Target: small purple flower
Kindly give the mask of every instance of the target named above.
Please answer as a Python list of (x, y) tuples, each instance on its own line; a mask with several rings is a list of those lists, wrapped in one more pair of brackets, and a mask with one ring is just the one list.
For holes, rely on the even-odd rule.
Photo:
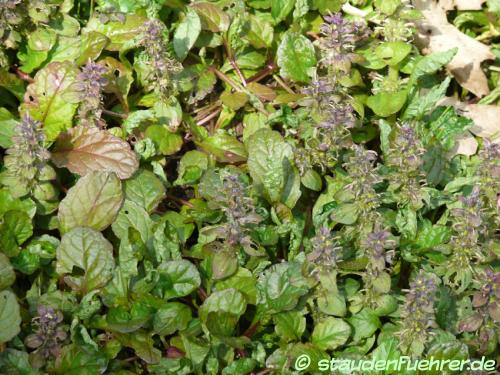
[(345, 20), (340, 13), (324, 17), (326, 22), (320, 26), (320, 31), (323, 36), (320, 40), (320, 46), (323, 52), (323, 58), (321, 62), (323, 66), (328, 66), (343, 65), (351, 60), (354, 49), (357, 42), (366, 36), (366, 29), (365, 25)]
[(89, 60), (86, 65), (81, 68), (81, 71), (78, 75), (77, 91), (79, 92), (81, 102), (79, 109), (78, 116), (81, 125), (92, 127), (96, 126), (101, 127), (105, 125), (101, 118), (102, 110), (103, 90), (109, 81), (104, 76), (107, 72), (106, 68), (100, 64)]
[(36, 349), (36, 353), (44, 359), (51, 357), (57, 357), (60, 352), (60, 346), (67, 336), (66, 330), (61, 325), (63, 321), (63, 316), (61, 312), (49, 306), (39, 305), (37, 308), (37, 316), (33, 318), (33, 324), (35, 328), (34, 333), (28, 336), (25, 341), (26, 344), (29, 348)]
[(19, 157), (27, 161), (30, 159), (33, 165), (41, 168), (50, 157), (49, 152), (42, 146), (40, 144), (45, 141), (46, 137), (43, 131), (41, 122), (34, 120), (27, 112), (22, 118), (21, 122), (15, 127), (16, 133), (12, 138), (13, 146), (7, 150), (7, 154)]
[(337, 264), (342, 258), (342, 247), (338, 243), (331, 230), (325, 226), (321, 226), (318, 230), (315, 236), (311, 240), (312, 248), (312, 252), (308, 254), (307, 258), (309, 262), (316, 264), (318, 267), (330, 269), (335, 268)]

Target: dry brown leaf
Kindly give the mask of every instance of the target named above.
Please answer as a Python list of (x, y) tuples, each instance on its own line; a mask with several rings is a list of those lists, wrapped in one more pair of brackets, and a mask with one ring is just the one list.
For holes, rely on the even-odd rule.
[(420, 46), (424, 48), (424, 53), (428, 53), (444, 51), (457, 47), (458, 51), (456, 56), (447, 66), (448, 69), (462, 86), (479, 97), (489, 94), (489, 89), (487, 83), (487, 79), (481, 68), (481, 63), (485, 60), (495, 59), (495, 55), (491, 52), (489, 47), (462, 33), (447, 21), (446, 12), (439, 3), (432, 0), (414, 0), (413, 2), (416, 9), (421, 11), (424, 18), (416, 23), (419, 30), (416, 41)]
[(60, 168), (64, 167), (68, 169), (72, 172), (83, 176), (92, 171), (110, 171), (115, 173), (121, 179), (130, 178), (137, 169), (139, 164), (136, 155), (131, 149), (128, 143), (106, 131), (95, 128), (76, 127), (70, 129), (66, 132), (60, 134), (56, 141), (54, 149), (52, 153), (52, 159), (55, 165)]
[(451, 10), (455, 9), (463, 11), (468, 10), (481, 10), (482, 8), (482, 4), (486, 1), (484, 0), (439, 0), (439, 4), (443, 9), (447, 10)]
[(464, 134), (456, 138), (455, 145), (453, 149), (449, 153), (451, 157), (458, 154), (468, 156), (475, 155), (478, 147), (478, 143), (476, 139), (469, 132), (465, 132)]

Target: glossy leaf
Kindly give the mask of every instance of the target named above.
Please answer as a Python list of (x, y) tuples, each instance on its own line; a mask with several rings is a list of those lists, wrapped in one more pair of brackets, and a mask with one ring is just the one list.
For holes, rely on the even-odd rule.
[(316, 64), (316, 60), (314, 48), (311, 42), (304, 36), (293, 32), (289, 32), (284, 35), (277, 52), (277, 62), (283, 76), (297, 82), (310, 82), (313, 70)]
[(76, 227), (84, 226), (98, 230), (103, 230), (112, 224), (121, 207), (123, 200), (123, 195), (121, 183), (115, 174), (111, 172), (91, 172), (80, 179), (68, 192), (66, 196), (61, 202), (58, 213), (59, 225), (61, 232), (64, 233)]
[[(61, 243), (57, 249), (57, 261), (56, 270), (59, 274), (65, 275), (64, 280), (70, 287), (84, 294), (92, 290), (101, 288), (106, 285), (111, 278), (115, 263), (113, 257), (113, 248), (110, 242), (100, 233), (93, 229), (82, 227), (77, 227), (65, 234), (61, 239)], [(72, 276), (78, 268), (84, 274), (80, 276)]]
[(57, 166), (61, 168), (65, 167), (74, 173), (77, 173), (83, 176), (92, 171), (105, 171), (114, 172), (119, 178), (124, 179), (129, 178), (138, 169), (138, 161), (136, 156), (127, 143), (119, 138), (112, 135), (109, 132), (92, 128), (77, 127), (61, 134), (57, 139), (52, 155), (52, 159)]
[(78, 71), (73, 63), (67, 61), (51, 63), (36, 73), (34, 78), (34, 82), (28, 85), (25, 96), (25, 102), (21, 105), (22, 110), (27, 112), (35, 119), (41, 121), (44, 125), (44, 131), (50, 141), (55, 140), (60, 133), (68, 129), (72, 126), (72, 120), (78, 105), (70, 98), (74, 97), (74, 84)]

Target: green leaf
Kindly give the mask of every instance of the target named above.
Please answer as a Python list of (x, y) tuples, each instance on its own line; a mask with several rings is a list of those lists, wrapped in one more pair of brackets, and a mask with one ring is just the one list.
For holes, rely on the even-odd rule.
[(175, 153), (180, 150), (183, 144), (183, 140), (181, 135), (175, 132), (171, 132), (166, 126), (162, 125), (151, 125), (146, 129), (145, 136), (153, 141), (155, 145), (162, 155), (171, 155)]
[[(90, 228), (80, 227), (73, 229), (62, 237), (61, 243), (57, 249), (57, 258), (56, 271), (60, 274), (65, 275), (64, 280), (72, 288), (85, 294), (89, 291), (104, 287), (111, 278), (115, 264), (113, 257), (113, 248), (110, 242), (100, 233)], [(84, 271), (82, 276), (69, 276), (76, 270)]]
[(316, 62), (315, 51), (311, 41), (304, 36), (294, 32), (286, 32), (283, 37), (278, 48), (277, 55), (277, 63), (280, 68), (280, 73), (283, 77), (288, 78), (294, 81), (307, 83), (310, 82)]
[(313, 0), (312, 2), (314, 7), (312, 8), (314, 9), (318, 9), (322, 16), (323, 15), (330, 15), (328, 14), (339, 12), (345, 0)]
[(162, 354), (160, 350), (154, 347), (154, 341), (150, 334), (145, 332), (135, 332), (132, 334), (118, 334), (117, 339), (125, 346), (132, 348), (139, 357), (147, 363), (159, 363)]
[[(452, 338), (450, 333), (448, 333), (440, 340), (438, 340), (429, 347), (427, 352), (430, 358), (440, 361), (451, 361), (447, 363), (455, 361), (460, 361), (458, 362), (466, 361), (470, 356), (469, 350), (467, 345), (455, 339), (454, 337)], [(435, 366), (432, 371), (427, 371), (427, 373), (434, 375), (439, 375), (443, 373), (443, 372), (435, 369)]]
[(215, 280), (219, 280), (224, 279), (233, 275), (236, 271), (238, 267), (238, 260), (231, 252), (227, 251), (218, 251), (213, 255), (212, 260), (212, 278)]
[(130, 227), (139, 232), (142, 241), (147, 247), (149, 244), (153, 237), (153, 222), (148, 213), (143, 207), (136, 203), (129, 200), (125, 200), (123, 205), (112, 225), (112, 230), (118, 238), (123, 238), (128, 235)]
[(278, 132), (267, 129), (260, 129), (251, 136), (248, 141), (247, 148), (249, 156), (248, 161), (248, 167), (251, 175), (257, 188), (271, 204), (280, 202), (286, 204), (290, 209), (294, 207), (301, 194), (300, 189), (300, 178), (297, 170), (293, 163), (293, 151), (291, 146), (285, 142)]
[(105, 76), (108, 82), (104, 92), (116, 94), (123, 106), (127, 106), (127, 96), (133, 82), (133, 75), (131, 67), (127, 64), (122, 63), (110, 56), (108, 56), (98, 61), (108, 68), (109, 73)]
[(331, 212), (331, 219), (336, 222), (348, 225), (354, 224), (357, 220), (359, 215), (359, 206), (355, 203), (342, 203), (334, 208)]
[(406, 238), (411, 239), (415, 238), (417, 231), (417, 219), (416, 212), (409, 207), (404, 208), (399, 210), (397, 214), (396, 221), (396, 225), (400, 233)]
[(33, 227), (31, 219), (25, 212), (19, 211), (8, 211), (3, 216), (0, 226), (0, 250), (9, 257), (16, 256), (19, 252), (19, 246), (23, 244), (33, 233)]
[(15, 127), (17, 126), (18, 122), (12, 114), (6, 109), (2, 107), (0, 110), (0, 147), (7, 149), (12, 145), (11, 137), (15, 134)]
[(78, 226), (86, 226), (100, 231), (112, 224), (122, 206), (123, 198), (121, 183), (117, 176), (111, 172), (91, 172), (78, 180), (76, 184), (69, 190), (66, 196), (60, 203), (58, 215), (60, 231), (64, 233)]
[(49, 64), (42, 69), (38, 71), (34, 78), (34, 82), (27, 86), (26, 95), (27, 100), (21, 105), (21, 110), (29, 113), (33, 118), (42, 122), (44, 130), (48, 140), (52, 141), (56, 139), (60, 132), (69, 129), (72, 125), (72, 120), (76, 110), (77, 104), (67, 99), (75, 94), (75, 90), (74, 83), (78, 74), (78, 70), (74, 64), (68, 61), (63, 62), (54, 62)]
[(100, 21), (99, 17), (94, 17), (89, 20), (83, 32), (95, 31), (107, 37), (109, 41), (105, 48), (110, 51), (121, 51), (127, 48), (131, 48), (135, 46), (137, 42), (137, 37), (142, 31), (143, 25), (147, 19), (145, 17), (134, 14), (127, 14), (124, 22), (114, 21), (103, 23)]
[(181, 22), (174, 33), (173, 42), (175, 52), (179, 60), (184, 60), (186, 57), (189, 51), (193, 46), (201, 31), (201, 21), (196, 12), (188, 8), (185, 18)]
[(419, 60), (416, 64), (410, 78), (410, 83), (415, 83), (421, 77), (425, 75), (434, 73), (442, 67), (450, 62), (458, 52), (458, 48), (456, 47), (449, 50), (441, 52), (436, 52), (426, 56)]
[(349, 317), (348, 322), (354, 327), (354, 334), (353, 338), (354, 342), (357, 342), (364, 338), (371, 337), (377, 329), (381, 327), (380, 319), (372, 312), (369, 309), (365, 308), (350, 318)]
[(53, 373), (56, 375), (65, 375), (69, 374), (78, 375), (93, 375), (102, 374), (106, 371), (108, 360), (103, 352), (91, 350), (87, 347), (78, 346), (73, 344), (64, 347), (55, 362), (55, 368)]
[(419, 230), (417, 236), (415, 244), (422, 249), (431, 249), (436, 246), (446, 243), (450, 239), (451, 233), (450, 228), (446, 226), (435, 224), (437, 225), (433, 225), (429, 220), (424, 220), (422, 226)]
[(16, 278), (16, 276), (12, 266), (9, 261), (9, 260), (6, 255), (0, 253), (0, 290), (6, 289), (8, 287), (13, 284)]
[(291, 310), (297, 305), (299, 298), (306, 294), (309, 289), (306, 281), (301, 274), (300, 265), (294, 262), (283, 262), (272, 266), (259, 276), (257, 286), (258, 295), (257, 300), (259, 307), (263, 309), (263, 312), (271, 314), (278, 312)]
[(319, 348), (323, 350), (333, 350), (346, 343), (351, 333), (351, 327), (342, 319), (332, 317), (328, 317), (315, 324), (312, 336), (312, 342)]
[(433, 87), (423, 95), (414, 95), (412, 99), (409, 103), (402, 117), (403, 119), (407, 119), (414, 118), (420, 119), (424, 116), (432, 112), (436, 105), (441, 99), (445, 97), (447, 89), (451, 80), (451, 77), (447, 77), (442, 83)]
[(457, 326), (457, 302), (452, 293), (447, 287), (441, 286), (439, 289), (439, 297), (438, 302), (436, 308), (436, 322), (444, 329), (453, 332)]
[(386, 154), (389, 152), (390, 142), (389, 138), (392, 130), (391, 124), (382, 118), (378, 123), (380, 131), (380, 147), (384, 154)]
[(40, 374), (37, 370), (33, 369), (29, 361), (28, 353), (23, 351), (7, 348), (0, 355), (0, 367), (6, 374), (13, 375), (38, 375)]
[(15, 337), (20, 331), (21, 318), (19, 305), (17, 301), (16, 296), (11, 290), (5, 290), (0, 292), (0, 344), (5, 343), (9, 341)]
[(208, 156), (204, 153), (196, 150), (192, 150), (185, 153), (181, 159), (179, 163), (178, 170), (178, 177), (174, 183), (174, 185), (178, 185), (193, 184), (197, 182), (201, 177), (204, 171), (208, 169), (209, 159), (208, 161)]
[[(19, 101), (23, 101), (25, 90), (25, 84), (23, 80), (22, 80), (14, 74), (10, 73), (4, 69), (0, 69), (0, 87), (3, 87), (13, 94)], [(3, 121), (3, 117), (2, 108), (0, 108), (0, 121)], [(1, 129), (0, 132), (1, 135)], [(1, 143), (1, 137), (0, 140)]]
[(392, 15), (397, 9), (401, 4), (401, 0), (375, 0), (374, 3), (377, 9), (378, 9), (383, 13), (387, 15)]
[(250, 15), (249, 18), (250, 26), (249, 24), (249, 29), (245, 37), (250, 43), (254, 47), (258, 49), (261, 48), (267, 48), (271, 47), (273, 40), (274, 34), (274, 30), (271, 24), (261, 17)]
[(445, 151), (451, 150), (454, 146), (456, 137), (474, 125), (473, 121), (465, 117), (457, 115), (453, 107), (440, 107), (432, 115), (430, 121), (430, 126), (431, 134), (438, 139)]
[(82, 34), (80, 38), (81, 40), (80, 50), (76, 62), (79, 65), (85, 64), (89, 59), (93, 60), (97, 59), (100, 55), (102, 51), (106, 46), (110, 40), (106, 36), (100, 33), (94, 31), (90, 31), (90, 32)]
[(366, 104), (375, 114), (381, 117), (387, 117), (396, 113), (402, 108), (406, 101), (407, 97), (407, 90), (403, 90), (395, 93), (381, 92), (373, 96), (368, 97)]
[(271, 0), (271, 13), (272, 17), (277, 21), (275, 22), (279, 22), (285, 19), (292, 11), (295, 5), (296, 0)]
[(228, 15), (218, 6), (214, 4), (205, 2), (192, 4), (191, 6), (196, 12), (200, 17), (203, 30), (208, 30), (214, 32), (223, 32), (228, 30), (230, 23), (230, 19)]
[(144, 169), (140, 169), (134, 176), (125, 182), (125, 199), (132, 201), (142, 207), (148, 212), (151, 213), (163, 199), (165, 196), (165, 188), (161, 180), (151, 171)]
[(257, 281), (255, 277), (247, 268), (239, 267), (236, 273), (232, 276), (224, 280), (217, 282), (216, 286), (218, 290), (222, 290), (231, 288), (235, 288), (244, 295), (248, 303), (254, 305), (256, 304), (257, 289), (256, 287)]
[(221, 131), (212, 136), (206, 138), (201, 142), (196, 143), (198, 146), (208, 153), (214, 155), (219, 162), (228, 163), (236, 163), (246, 161), (247, 157), (247, 152), (243, 144), (236, 139), (235, 137), (230, 135), (225, 132)]
[[(381, 344), (374, 349), (372, 353), (372, 357), (374, 361), (397, 361), (401, 357), (401, 353), (398, 348), (398, 343), (397, 339), (393, 338), (389, 338), (388, 340), (384, 340)], [(394, 366), (387, 366), (391, 368), (384, 372), (384, 374), (395, 374), (398, 372)]]
[(301, 175), (301, 183), (306, 187), (311, 190), (316, 191), (321, 191), (322, 187), (322, 179), (320, 174), (314, 170), (312, 169), (308, 169), (302, 177)]
[(30, 73), (39, 68), (47, 59), (48, 55), (48, 51), (35, 51), (31, 49), (27, 44), (22, 50), (18, 51), (17, 56), (22, 65), (20, 68), (21, 71), (25, 73)]
[(27, 198), (20, 199), (18, 198), (14, 198), (12, 194), (8, 190), (4, 189), (0, 189), (0, 217), (4, 215), (8, 211), (22, 211), (28, 214), (30, 218), (34, 217), (36, 210), (36, 205), (31, 199)]
[(295, 311), (288, 312), (284, 312), (277, 314), (273, 316), (273, 320), (275, 325), (275, 331), (278, 336), (282, 340), (286, 342), (293, 341), (300, 341), (306, 327), (306, 319), (303, 313)]
[(435, 146), (428, 147), (423, 157), (424, 163), (423, 168), (427, 175), (426, 178), (428, 183), (433, 185), (437, 185), (441, 182), (444, 177), (447, 164), (445, 152), (443, 148), (439, 145), (433, 145)]
[[(307, 368), (306, 373), (320, 373), (319, 365), (320, 361), (330, 363), (330, 356), (315, 345), (311, 343), (297, 343), (292, 346), (288, 346), (284, 352), (284, 362), (280, 364), (282, 366), (289, 363), (293, 366), (297, 364), (297, 360), (303, 355), (307, 356), (310, 360), (310, 364)], [(273, 356), (270, 356), (266, 362), (271, 362)], [(324, 367), (323, 366), (321, 372), (324, 372)]]
[(164, 336), (170, 335), (180, 330), (184, 330), (188, 325), (192, 318), (191, 309), (187, 306), (181, 303), (175, 302), (170, 302), (161, 307), (156, 314), (153, 320), (153, 329), (155, 333)]
[(400, 42), (386, 42), (382, 43), (375, 48), (375, 54), (389, 66), (395, 66), (401, 62), (412, 50), (412, 45), (404, 42), (398, 41)]
[[(243, 92), (239, 92), (231, 93), (227, 91), (225, 91), (221, 96), (220, 98), (223, 104), (231, 109), (231, 110), (236, 111), (241, 108), (248, 102), (248, 98), (247, 94)], [(241, 64), (237, 64), (240, 66), (241, 68)]]
[(338, 316), (342, 317), (345, 316), (347, 311), (345, 297), (339, 293), (335, 292), (325, 291), (319, 296), (317, 301), (319, 310), (326, 314), (331, 315)]
[(212, 293), (204, 302), (199, 311), (201, 321), (206, 325), (208, 329), (213, 335), (225, 337), (231, 336), (240, 316), (242, 316), (246, 309), (246, 301), (243, 295), (235, 289), (232, 288)]
[(123, 333), (127, 333), (136, 331), (145, 325), (150, 319), (152, 315), (150, 309), (139, 302), (134, 302), (130, 308), (130, 309), (120, 306), (110, 308), (107, 314), (106, 319), (109, 328), (113, 331)]
[(138, 110), (129, 113), (126, 119), (122, 122), (122, 127), (126, 132), (127, 134), (131, 134), (136, 129), (137, 129), (144, 123), (155, 120), (155, 114), (153, 110)]
[(201, 282), (200, 276), (195, 266), (190, 262), (186, 260), (176, 260), (162, 263), (158, 268), (158, 271), (162, 274), (165, 279), (165, 287), (163, 291), (163, 298), (168, 299), (186, 296), (193, 292), (200, 286)]

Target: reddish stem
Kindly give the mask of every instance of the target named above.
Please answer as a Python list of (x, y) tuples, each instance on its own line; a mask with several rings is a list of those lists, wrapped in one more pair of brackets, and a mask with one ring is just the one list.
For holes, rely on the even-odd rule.
[(206, 300), (208, 296), (205, 290), (201, 287), (198, 290), (198, 294), (201, 300), (204, 301)]
[(259, 326), (259, 324), (261, 323), (257, 322), (256, 323), (252, 325), (245, 331), (243, 335), (249, 338), (250, 338), (254, 335), (256, 331)]
[(14, 66), (13, 69), (15, 74), (21, 79), (29, 83), (33, 83), (34, 81), (34, 80), (30, 75), (26, 73), (21, 71), (17, 66)]

